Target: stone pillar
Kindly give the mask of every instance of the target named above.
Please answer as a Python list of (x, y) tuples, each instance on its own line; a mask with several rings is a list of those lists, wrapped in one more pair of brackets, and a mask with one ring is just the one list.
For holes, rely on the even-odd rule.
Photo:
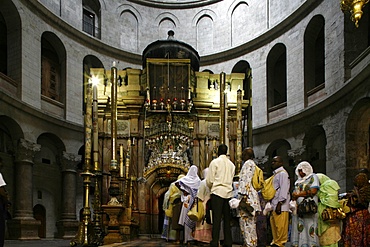
[(70, 239), (74, 237), (78, 229), (79, 222), (77, 221), (76, 216), (76, 168), (77, 164), (81, 161), (81, 157), (76, 156), (76, 155), (63, 152), (63, 156), (61, 160), (63, 181), (62, 188), (62, 200), (61, 204), (62, 211), (61, 220), (57, 222), (57, 227), (58, 231), (57, 236), (64, 239)]
[(17, 147), (15, 161), (15, 197), (14, 206), (15, 204), (14, 218), (8, 222), (9, 239), (30, 240), (34, 240), (39, 239), (38, 230), (41, 223), (33, 217), (33, 166), (34, 164), (33, 159), (36, 153), (41, 150), (41, 146), (23, 139), (20, 139)]

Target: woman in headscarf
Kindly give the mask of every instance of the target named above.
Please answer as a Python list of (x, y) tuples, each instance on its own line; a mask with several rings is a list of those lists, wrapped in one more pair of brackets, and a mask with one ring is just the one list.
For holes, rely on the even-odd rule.
[(197, 192), (201, 181), (198, 175), (197, 176), (198, 168), (193, 164), (189, 169), (189, 170), (186, 176), (180, 179), (176, 182), (176, 186), (183, 192), (181, 198), (183, 204), (180, 215), (178, 223), (184, 226), (184, 243), (194, 240), (192, 234), (193, 230), (195, 229), (196, 223), (189, 218), (187, 214), (193, 205), (194, 202), (197, 195)]
[[(292, 220), (292, 224), (291, 241), (293, 247), (299, 247), (308, 246), (312, 247), (319, 246), (319, 239), (316, 233), (317, 231), (318, 213), (313, 213), (315, 214), (293, 215)], [(304, 161), (299, 163), (295, 171), (296, 175), (298, 178), (294, 185), (294, 190), (292, 194), (292, 199), (296, 201), (298, 206), (305, 198), (312, 198), (317, 206), (318, 200), (317, 193), (320, 187), (319, 183), (319, 179), (313, 171), (312, 166), (308, 162)]]
[(324, 221), (322, 216), (322, 212), (326, 209), (334, 208), (339, 209), (341, 206), (338, 200), (338, 193), (340, 188), (337, 182), (331, 179), (324, 174), (318, 173), (317, 175), (319, 179), (320, 183), (320, 189), (317, 194), (319, 198), (318, 211), (318, 234), (321, 247), (338, 247), (338, 243), (341, 238), (341, 220), (338, 219), (329, 221)]
[(368, 178), (365, 173), (360, 173), (355, 176), (354, 183), (354, 191), (347, 193), (348, 203), (349, 208), (350, 206), (350, 212), (348, 213), (345, 221), (343, 233), (344, 247), (366, 247), (370, 246), (370, 214), (368, 210), (370, 199), (370, 186)]
[[(177, 186), (175, 185), (176, 181), (171, 183), (168, 190), (165, 194), (163, 204), (163, 210), (165, 211), (165, 215), (162, 234), (161, 237), (167, 240), (167, 241), (171, 240), (175, 240), (180, 241), (180, 232), (184, 226), (178, 225), (178, 221), (181, 211), (181, 192)], [(184, 174), (180, 174), (177, 179), (178, 180), (185, 176)]]
[[(212, 225), (209, 224), (204, 220), (201, 221), (196, 223), (196, 225), (194, 233), (194, 240), (204, 243), (210, 243), (210, 242), (212, 238)], [(204, 213), (206, 210), (206, 204), (209, 199), (210, 199), (210, 190), (208, 186), (206, 185), (206, 181), (205, 179), (207, 175), (208, 171), (208, 167), (203, 170), (203, 179), (200, 183), (199, 189), (197, 193), (198, 203), (198, 207), (203, 207), (204, 209)]]

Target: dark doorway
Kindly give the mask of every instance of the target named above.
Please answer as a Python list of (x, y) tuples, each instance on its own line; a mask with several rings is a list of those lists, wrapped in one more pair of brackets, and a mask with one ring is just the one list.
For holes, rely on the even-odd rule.
[(159, 233), (162, 233), (163, 230), (164, 216), (163, 204), (164, 198), (165, 193), (162, 193), (160, 197), (158, 199), (158, 225)]
[(41, 238), (46, 238), (46, 212), (45, 207), (39, 204), (38, 204), (34, 206), (33, 211), (33, 215), (35, 219), (41, 221), (41, 225), (39, 226), (38, 235)]

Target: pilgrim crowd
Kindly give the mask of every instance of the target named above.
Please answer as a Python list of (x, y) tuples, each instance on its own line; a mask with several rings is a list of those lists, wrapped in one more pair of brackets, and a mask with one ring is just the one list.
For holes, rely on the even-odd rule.
[(234, 244), (245, 247), (271, 246), (314, 247), (318, 246), (333, 247), (370, 247), (370, 184), (367, 169), (359, 170), (353, 181), (354, 187), (348, 192), (339, 194), (340, 188), (337, 182), (325, 174), (315, 173), (310, 163), (305, 160), (296, 165), (294, 187), (291, 186), (289, 174), (284, 168), (282, 156), (274, 156), (271, 163), (272, 176), (267, 178), (254, 161), (254, 153), (252, 148), (246, 148), (242, 154), (243, 164), (239, 174), (235, 174), (235, 166), (227, 156), (227, 145), (221, 144), (218, 149), (218, 158), (212, 160), (208, 167), (202, 171), (202, 180), (198, 174), (198, 168), (192, 165), (186, 175), (180, 175), (177, 180), (172, 183), (165, 195), (163, 206), (165, 214), (162, 237), (177, 244), (192, 246), (223, 246), (230, 247)]

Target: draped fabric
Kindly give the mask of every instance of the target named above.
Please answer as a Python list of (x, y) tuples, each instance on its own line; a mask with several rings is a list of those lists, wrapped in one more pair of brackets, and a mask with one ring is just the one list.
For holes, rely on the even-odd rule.
[[(173, 210), (173, 213), (174, 214), (172, 218), (170, 218), (165, 215), (163, 226), (163, 229), (161, 237), (167, 240), (175, 240), (176, 238), (176, 231), (177, 230), (173, 229), (172, 222), (173, 219), (178, 220), (179, 216), (179, 214), (178, 210)], [(172, 182), (174, 183), (171, 183), (168, 190), (165, 194), (163, 203), (162, 207), (164, 211), (170, 207), (170, 205), (173, 207), (174, 200), (181, 197), (181, 192), (178, 187), (174, 184), (177, 182)], [(184, 174), (180, 174), (177, 179), (178, 180), (185, 176)], [(177, 211), (178, 213), (174, 212), (175, 211)]]
[(338, 191), (341, 189), (336, 181), (331, 179), (327, 176), (319, 173), (317, 175), (319, 179), (320, 183), (320, 190), (318, 191), (318, 195), (321, 203), (325, 205), (326, 206), (334, 208), (339, 208), (340, 204), (338, 200)]
[(349, 193), (350, 197), (354, 197), (356, 199), (354, 203), (350, 205), (351, 211), (348, 213), (344, 223), (343, 237), (344, 243), (344, 247), (366, 247), (370, 246), (370, 215), (368, 207), (370, 200), (370, 186), (367, 175), (364, 173), (359, 173), (354, 180), (354, 190)]
[[(291, 241), (293, 247), (300, 247), (309, 246), (313, 247), (319, 246), (319, 239), (317, 234), (318, 220), (318, 214), (303, 215), (301, 218), (299, 215), (292, 215), (292, 226)], [(314, 172), (313, 174), (313, 169), (309, 163), (304, 161), (304, 162), (299, 163), (296, 169), (296, 173), (298, 178), (295, 183), (295, 187), (294, 190), (298, 192), (305, 191), (315, 188), (319, 189), (320, 188), (318, 176)], [(301, 203), (304, 199), (304, 197), (299, 197), (297, 200), (297, 204)], [(316, 203), (318, 203), (318, 198), (317, 194), (312, 196)], [(301, 177), (298, 170), (302, 170), (305, 175), (304, 177)]]
[(317, 175), (319, 179), (320, 183), (320, 189), (317, 194), (320, 200), (318, 206), (318, 213), (319, 218), (318, 225), (318, 233), (320, 241), (320, 246), (328, 246), (333, 247), (338, 246), (338, 242), (341, 238), (340, 233), (340, 220), (330, 222), (326, 221), (323, 221), (322, 217), (322, 213), (324, 209), (328, 207), (335, 208), (340, 208), (341, 206), (338, 200), (338, 193), (340, 189), (339, 185), (336, 181), (331, 179), (324, 174), (318, 173)]
[(195, 200), (199, 186), (201, 181), (198, 175), (197, 176), (198, 168), (193, 164), (189, 169), (189, 170), (186, 176), (178, 180), (178, 185), (182, 191), (187, 193), (189, 195), (185, 196), (183, 194), (182, 198), (184, 198), (183, 205), (180, 216), (179, 224), (184, 225), (185, 229), (184, 234), (184, 243), (193, 239), (192, 235), (192, 231), (195, 229), (196, 223), (189, 218), (187, 214), (191, 208)]
[(355, 177), (354, 182), (354, 183), (357, 188), (357, 190), (359, 202), (361, 205), (362, 206), (366, 208), (368, 205), (370, 201), (370, 186), (368, 178), (366, 174), (364, 173), (360, 173)]
[[(212, 238), (212, 225), (209, 224), (204, 220), (205, 221), (197, 222), (196, 225), (194, 233), (194, 239), (198, 241), (206, 243), (210, 243), (210, 242)], [(206, 185), (206, 181), (205, 179), (207, 175), (207, 173), (209, 169), (207, 168), (203, 170), (203, 178), (204, 178), (200, 183), (199, 189), (197, 193), (197, 196), (199, 200), (198, 203), (198, 207), (203, 207), (205, 212), (206, 208), (206, 204), (210, 197), (210, 188)]]

